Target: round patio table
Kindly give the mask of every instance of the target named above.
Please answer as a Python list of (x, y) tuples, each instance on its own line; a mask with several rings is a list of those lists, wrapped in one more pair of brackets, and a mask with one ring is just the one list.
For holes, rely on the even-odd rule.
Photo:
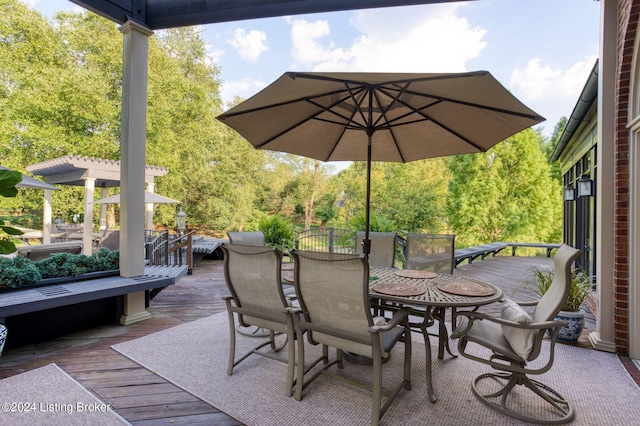
[(434, 324), (435, 320), (439, 320), (440, 343), (440, 353), (443, 353), (443, 345), (448, 346), (448, 332), (444, 323), (444, 314), (447, 308), (474, 308), (499, 301), (503, 295), (501, 289), (494, 285), (468, 277), (449, 274), (417, 273), (408, 273), (404, 270), (389, 268), (371, 268), (371, 274), (372, 278), (369, 284), (370, 298), (380, 300), (379, 309), (389, 309), (390, 305), (383, 302), (392, 302), (398, 305), (412, 307), (412, 314), (423, 318), (423, 322), (411, 324), (420, 328), (424, 339), (426, 363), (426, 382), (429, 399), (433, 402), (437, 400), (433, 387), (431, 370), (432, 358), (430, 349), (430, 340), (427, 328)]

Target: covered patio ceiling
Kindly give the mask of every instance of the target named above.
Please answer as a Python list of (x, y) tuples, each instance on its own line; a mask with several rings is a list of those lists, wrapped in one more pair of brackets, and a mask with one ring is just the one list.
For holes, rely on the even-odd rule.
[(186, 26), (271, 17), (312, 13), (386, 7), (450, 2), (453, 0), (69, 0), (120, 24), (132, 19), (154, 30)]

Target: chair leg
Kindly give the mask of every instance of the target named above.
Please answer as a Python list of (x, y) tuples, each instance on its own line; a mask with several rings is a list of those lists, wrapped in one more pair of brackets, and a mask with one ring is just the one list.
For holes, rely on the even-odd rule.
[(382, 358), (378, 352), (377, 356), (373, 355), (373, 391), (372, 404), (371, 425), (376, 426), (379, 424), (381, 412), (382, 396)]
[[(573, 408), (566, 399), (553, 389), (542, 383), (531, 379), (524, 374), (499, 372), (497, 373), (485, 373), (475, 378), (472, 384), (473, 393), (484, 403), (494, 409), (502, 413), (517, 419), (532, 423), (545, 424), (559, 424), (571, 422), (575, 415)], [(553, 417), (547, 418), (542, 418), (534, 417), (525, 413), (516, 406), (510, 403), (509, 395), (516, 385), (521, 385), (535, 394), (543, 403), (553, 408), (544, 411)], [(501, 384), (501, 386), (497, 391), (485, 394), (480, 391), (478, 384), (485, 379), (491, 379)], [(496, 402), (491, 400), (496, 398)]]
[(230, 344), (228, 365), (227, 374), (232, 376), (235, 360), (235, 349), (236, 345), (235, 324), (234, 316), (232, 311), (228, 309), (229, 323), (230, 328), (229, 333), (230, 331)]

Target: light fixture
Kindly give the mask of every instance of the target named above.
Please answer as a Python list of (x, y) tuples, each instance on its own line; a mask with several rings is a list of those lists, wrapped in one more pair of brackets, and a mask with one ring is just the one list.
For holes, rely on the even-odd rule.
[(188, 215), (180, 208), (179, 212), (175, 215), (176, 222), (176, 226), (181, 235), (182, 234), (186, 228), (186, 219)]
[(570, 184), (564, 189), (563, 193), (563, 197), (564, 201), (574, 201), (576, 192), (575, 189), (572, 184)]
[(578, 182), (577, 193), (578, 197), (588, 197), (593, 196), (593, 182), (588, 175), (584, 174)]

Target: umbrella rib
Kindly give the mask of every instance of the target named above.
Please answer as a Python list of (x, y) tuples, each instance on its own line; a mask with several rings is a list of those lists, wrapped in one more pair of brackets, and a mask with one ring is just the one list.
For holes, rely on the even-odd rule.
[[(350, 95), (342, 97), (327, 107), (316, 102), (311, 98), (306, 97), (297, 99), (296, 101), (278, 104), (280, 106), (296, 102), (303, 101), (310, 103), (319, 108), (324, 112), (330, 113), (344, 120), (348, 123), (352, 122), (352, 118), (345, 115), (342, 115), (331, 109), (330, 109), (349, 98), (353, 98), (353, 94), (350, 90)], [(261, 149), (265, 149), (264, 147), (276, 139), (297, 127), (310, 119), (341, 125), (341, 126), (346, 124), (343, 122), (320, 118), (316, 116), (312, 116), (304, 118), (259, 144), (255, 145), (256, 148)], [(268, 108), (268, 106), (242, 112), (234, 115), (239, 115)], [(328, 93), (329, 95), (336, 94), (340, 94), (344, 93), (344, 90), (338, 90)], [(327, 94), (321, 94), (314, 97), (326, 97)], [(361, 88), (354, 94), (357, 94), (365, 89)], [(332, 153), (335, 149), (337, 141), (331, 151)], [(358, 129), (362, 128), (361, 126), (359, 127), (352, 127)], [(359, 110), (357, 106), (355, 110)], [(318, 115), (317, 111), (314, 115)], [(341, 135), (345, 132), (343, 131)]]

